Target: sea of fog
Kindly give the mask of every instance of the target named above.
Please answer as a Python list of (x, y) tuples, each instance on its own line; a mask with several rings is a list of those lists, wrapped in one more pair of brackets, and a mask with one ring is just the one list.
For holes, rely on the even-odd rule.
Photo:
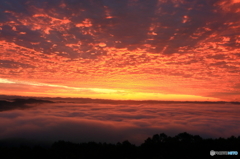
[(80, 103), (46, 103), (34, 105), (26, 109), (15, 109), (0, 112), (0, 140), (23, 139), (38, 141), (51, 143), (55, 141), (62, 140), (74, 142), (87, 142), (91, 141), (113, 143), (121, 142), (128, 139), (130, 142), (138, 145), (144, 142), (146, 138), (156, 134), (164, 133), (170, 136), (174, 136), (180, 133), (185, 132), (195, 135), (199, 135), (205, 138), (212, 138), (236, 136), (240, 136), (240, 105), (232, 104), (205, 104), (193, 103), (145, 104), (111, 104), (89, 103), (82, 104)]

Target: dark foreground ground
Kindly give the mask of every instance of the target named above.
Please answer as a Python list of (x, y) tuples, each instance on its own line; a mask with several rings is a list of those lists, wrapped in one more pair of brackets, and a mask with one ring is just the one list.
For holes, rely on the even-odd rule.
[(168, 136), (162, 133), (161, 135), (157, 134), (150, 138), (146, 139), (144, 143), (139, 146), (136, 146), (127, 141), (121, 143), (113, 144), (91, 142), (87, 143), (80, 143), (80, 144), (63, 141), (59, 141), (52, 144), (52, 146), (47, 148), (39, 146), (14, 146), (16, 147), (8, 146), (0, 146), (0, 158), (3, 159), (70, 159), (173, 159), (177, 158), (184, 159), (193, 159), (216, 158), (240, 158), (240, 155), (217, 155), (211, 156), (210, 153), (211, 150), (218, 151), (235, 151), (240, 152), (240, 137), (231, 137), (226, 139), (222, 138), (214, 139), (203, 139), (199, 136), (194, 136), (187, 133), (181, 133), (173, 137)]

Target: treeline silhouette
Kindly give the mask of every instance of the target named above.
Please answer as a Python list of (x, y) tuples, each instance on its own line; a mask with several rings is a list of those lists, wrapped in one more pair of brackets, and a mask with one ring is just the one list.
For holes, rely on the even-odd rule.
[[(163, 133), (154, 135), (146, 139), (144, 143), (139, 146), (132, 144), (128, 141), (118, 142), (117, 144), (101, 143), (92, 142), (84, 143), (75, 143), (63, 141), (59, 141), (54, 143), (49, 148), (38, 146), (31, 147), (22, 145), (23, 146), (14, 147), (0, 146), (0, 158), (5, 159), (47, 159), (45, 158), (54, 159), (172, 159), (179, 158), (190, 159), (211, 158), (210, 153), (211, 150), (220, 151), (236, 151), (240, 152), (240, 136), (236, 137), (232, 136), (228, 138), (204, 139), (197, 135), (194, 136), (185, 132), (179, 134), (174, 137), (170, 137)], [(226, 157), (227, 156), (214, 156), (218, 158)], [(239, 157), (239, 155), (235, 156), (230, 157)]]

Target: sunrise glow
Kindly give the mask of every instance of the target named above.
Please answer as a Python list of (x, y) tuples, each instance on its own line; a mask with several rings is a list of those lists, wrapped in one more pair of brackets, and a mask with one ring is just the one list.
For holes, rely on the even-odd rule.
[(59, 97), (81, 97), (105, 99), (132, 100), (214, 101), (240, 101), (240, 20), (240, 0), (224, 0), (208, 1), (196, 0), (192, 1), (182, 0), (165, 0), (143, 1), (133, 0), (113, 1), (95, 1), (91, 2), (81, 1), (67, 1), (63, 0), (52, 3), (45, 1), (38, 2), (25, 0), (12, 3), (2, 0), (0, 10), (2, 17), (0, 21), (0, 94), (11, 95)]

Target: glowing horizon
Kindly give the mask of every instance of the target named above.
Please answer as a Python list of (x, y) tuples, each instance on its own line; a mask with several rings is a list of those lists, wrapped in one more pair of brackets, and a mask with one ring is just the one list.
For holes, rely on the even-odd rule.
[[(122, 100), (165, 100), (170, 101), (168, 100), (177, 101), (217, 101), (221, 100), (217, 98), (212, 98), (199, 96), (191, 95), (167, 94), (155, 93), (133, 92), (122, 90), (107, 89), (95, 88), (81, 88), (64, 86), (40, 83), (31, 83), (20, 81), (14, 81), (3, 79), (0, 78), (0, 83), (12, 84), (12, 83), (24, 85), (29, 86), (35, 86), (39, 87), (43, 86), (47, 87), (51, 87), (52, 93), (35, 92), (35, 96), (44, 97), (63, 97), (68, 98), (66, 97), (85, 98), (101, 99)], [(71, 93), (54, 93), (54, 91), (59, 92), (61, 92), (55, 89), (63, 88), (67, 90), (67, 91), (71, 91)], [(15, 94), (13, 95), (18, 95), (29, 96), (28, 93), (23, 95), (23, 93)], [(87, 92), (98, 94), (95, 96), (91, 94), (86, 94), (86, 91)], [(78, 94), (77, 95), (78, 91), (83, 91), (85, 94)], [(9, 94), (6, 92), (4, 92), (8, 95), (12, 95), (14, 94)]]

